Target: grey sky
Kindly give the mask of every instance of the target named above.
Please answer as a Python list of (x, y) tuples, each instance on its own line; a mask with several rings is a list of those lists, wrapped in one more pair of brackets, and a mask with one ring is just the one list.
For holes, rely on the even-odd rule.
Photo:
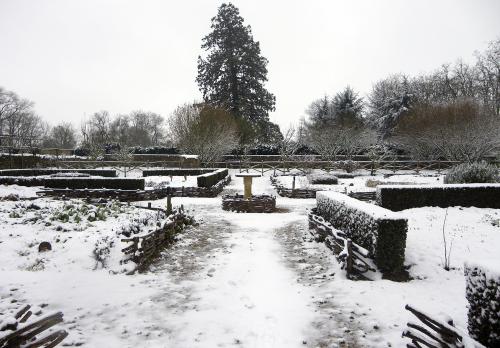
[[(208, 33), (211, 20), (222, 0), (177, 1), (35, 0), (0, 0), (0, 85), (34, 101), (37, 112), (53, 124), (63, 120), (79, 125), (84, 115), (107, 109), (111, 114), (126, 113), (138, 109), (154, 111), (166, 116), (179, 104), (201, 98), (195, 81), (196, 68), (202, 37)], [(234, 0), (246, 22), (251, 25), (256, 40), (260, 41), (263, 55), (269, 59), (268, 89), (277, 97), (276, 112), (271, 114), (271, 119), (284, 127), (297, 121), (311, 101), (325, 94), (333, 94), (348, 84), (363, 94), (368, 92), (375, 81), (392, 73), (417, 74), (435, 69), (442, 63), (455, 61), (459, 57), (472, 62), (474, 50), (484, 50), (488, 42), (500, 36), (500, 0), (438, 0), (294, 1)]]

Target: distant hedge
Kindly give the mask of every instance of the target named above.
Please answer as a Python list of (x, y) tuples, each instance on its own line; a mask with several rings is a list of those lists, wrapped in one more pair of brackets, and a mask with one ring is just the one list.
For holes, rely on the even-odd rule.
[(321, 191), (316, 194), (317, 204), (317, 212), (335, 227), (343, 232), (355, 243), (367, 249), (378, 267), (386, 277), (396, 279), (403, 273), (407, 230), (407, 219), (393, 212), (375, 205), (360, 201), (337, 192)]
[(200, 175), (197, 178), (197, 186), (200, 187), (210, 187), (216, 184), (228, 176), (228, 169), (219, 169), (212, 172)]
[(312, 184), (338, 185), (338, 177), (335, 176), (330, 174), (318, 174), (314, 173), (316, 174), (310, 174), (308, 177), (309, 182)]
[(153, 169), (143, 170), (142, 177), (155, 176), (196, 176), (212, 172), (214, 172), (214, 169), (198, 168), (171, 168), (167, 169)]
[(73, 189), (110, 189), (133, 190), (144, 190), (145, 186), (145, 180), (138, 178), (80, 178), (46, 178), (44, 181), (44, 186), (48, 188), (55, 188), (62, 189), (66, 188)]
[(88, 169), (44, 169), (33, 168), (31, 169), (8, 169), (0, 170), (0, 176), (23, 177), (30, 177), (48, 175), (52, 175), (60, 173), (80, 173), (87, 174), (95, 176), (110, 177), (116, 177), (116, 170)]
[(445, 184), (443, 185), (379, 185), (377, 188), (377, 203), (383, 207), (395, 211), (428, 206), (441, 207), (459, 206), (468, 207), (472, 206), (482, 208), (489, 208), (500, 209), (500, 184), (469, 184), (451, 185)]
[(500, 347), (500, 270), (497, 264), (494, 265), (484, 264), (480, 262), (465, 263), (466, 289), (466, 297), (469, 303), (468, 320), (468, 330), (470, 335), (479, 342), (488, 347)]

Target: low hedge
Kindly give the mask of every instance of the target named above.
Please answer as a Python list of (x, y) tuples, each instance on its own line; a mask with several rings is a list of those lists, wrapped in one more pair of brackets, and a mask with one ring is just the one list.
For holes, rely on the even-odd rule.
[(404, 273), (403, 269), (405, 256), (406, 238), (408, 228), (406, 219), (399, 214), (372, 204), (366, 203), (337, 192), (321, 191), (316, 194), (317, 204), (317, 213), (327, 220), (334, 227), (342, 231), (355, 243), (367, 249), (378, 267), (387, 278), (397, 278)]
[(4, 176), (0, 177), (0, 185), (10, 185), (29, 186), (27, 187), (36, 186), (44, 186), (45, 181), (46, 177), (27, 177), (7, 176)]
[(214, 169), (196, 168), (172, 168), (170, 169), (153, 169), (143, 170), (142, 177), (154, 176), (196, 176), (212, 172), (214, 171)]
[(469, 303), (468, 318), (468, 330), (470, 335), (479, 342), (488, 347), (500, 347), (500, 271), (497, 265), (491, 265), (490, 262), (465, 263), (466, 289), (466, 297)]
[(330, 174), (310, 174), (308, 177), (309, 182), (312, 184), (338, 185), (338, 177), (335, 176)]
[(489, 208), (500, 209), (500, 184), (465, 184), (451, 185), (445, 184), (443, 185), (381, 185), (377, 187), (377, 203), (383, 207), (395, 211), (428, 206), (442, 207), (459, 206), (467, 207), (472, 206), (482, 208)]
[(197, 177), (197, 186), (200, 187), (210, 187), (216, 184), (228, 176), (228, 169), (219, 169), (208, 173), (202, 174)]
[(43, 168), (33, 168), (29, 169), (8, 169), (0, 170), (0, 176), (25, 177), (30, 177), (47, 175), (51, 175), (59, 173), (80, 173), (87, 174), (95, 176), (110, 177), (116, 177), (116, 170), (92, 169), (57, 169), (49, 168), (51, 169)]
[(145, 186), (145, 180), (140, 178), (80, 178), (46, 178), (44, 181), (44, 186), (48, 188), (55, 188), (62, 189), (66, 188), (73, 189), (110, 189), (133, 190), (144, 190)]

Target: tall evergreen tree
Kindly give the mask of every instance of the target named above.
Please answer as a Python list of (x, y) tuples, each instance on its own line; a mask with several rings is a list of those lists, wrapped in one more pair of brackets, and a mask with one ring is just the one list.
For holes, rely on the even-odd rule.
[(202, 49), (206, 51), (206, 58), (198, 57), (198, 75), (196, 80), (202, 93), (205, 102), (217, 107), (223, 107), (237, 117), (241, 117), (260, 130), (269, 129), (269, 112), (275, 110), (275, 96), (267, 90), (264, 85), (267, 80), (267, 59), (261, 56), (259, 42), (254, 41), (250, 26), (245, 26), (237, 8), (232, 3), (220, 5), (217, 16), (212, 19), (211, 32), (203, 38)]
[(351, 87), (347, 86), (343, 91), (338, 93), (333, 97), (332, 102), (332, 111), (335, 121), (335, 123), (341, 126), (353, 126), (358, 124), (362, 122), (362, 112), (364, 107), (364, 103), (362, 98), (358, 97), (358, 95)]

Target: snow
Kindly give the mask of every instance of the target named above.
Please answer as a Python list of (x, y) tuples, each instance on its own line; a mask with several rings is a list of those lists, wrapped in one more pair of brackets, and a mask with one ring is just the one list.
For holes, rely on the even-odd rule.
[(321, 191), (316, 193), (316, 197), (318, 204), (323, 204), (328, 205), (328, 201), (333, 201), (339, 203), (348, 207), (365, 213), (371, 216), (376, 219), (400, 219), (404, 217), (402, 214), (394, 212), (376, 205), (358, 200), (350, 197), (342, 193), (329, 191)]
[[(28, 303), (35, 305), (48, 304), (47, 311), (63, 311), (65, 318), (64, 328), (71, 334), (64, 342), (85, 347), (292, 347), (403, 347), (409, 341), (400, 336), (408, 321), (416, 320), (403, 306), (410, 304), (440, 319), (451, 315), (459, 329), (466, 331), (467, 313), (465, 290), (464, 263), (487, 259), (488, 267), (497, 272), (500, 268), (500, 209), (454, 208), (445, 209), (432, 207), (412, 209), (396, 213), (408, 219), (406, 261), (412, 281), (399, 283), (381, 279), (369, 282), (347, 280), (332, 254), (324, 244), (314, 242), (308, 231), (307, 212), (316, 205), (316, 200), (277, 197), (278, 212), (273, 214), (238, 214), (221, 210), (221, 196), (214, 198), (172, 198), (173, 206), (182, 205), (195, 216), (200, 225), (187, 229), (146, 274), (125, 275), (126, 266), (120, 264), (122, 243), (118, 242), (121, 231), (151, 214), (148, 210), (125, 207), (103, 221), (57, 221), (46, 227), (47, 220), (66, 204), (82, 205), (80, 199), (63, 202), (44, 197), (33, 201), (1, 201), (0, 209), (0, 309)], [(432, 183), (440, 180), (440, 176), (421, 177), (413, 174), (339, 179), (345, 185), (326, 185), (362, 191), (375, 189), (365, 187), (368, 179), (390, 182)], [(253, 194), (277, 194), (270, 182), (269, 173), (253, 180)], [(1, 185), (0, 197), (13, 193), (26, 197), (34, 196), (38, 188)], [(443, 269), (443, 220), (447, 211), (445, 233), (452, 246), (450, 271)], [(96, 245), (104, 248), (113, 240), (105, 266), (96, 262), (93, 252)], [(237, 171), (231, 170), (233, 180), (222, 193), (242, 193), (244, 178), (234, 178)], [(51, 242), (53, 251), (38, 253), (38, 243), (45, 240)], [(166, 199), (151, 202), (154, 207), (166, 207)], [(360, 207), (373, 212), (378, 209), (363, 203)], [(328, 192), (323, 195), (346, 198), (339, 193)], [(149, 177), (145, 180), (165, 180), (169, 177)], [(40, 210), (26, 208), (32, 203), (40, 206)], [(42, 216), (36, 222), (29, 222), (37, 213)], [(148, 225), (140, 230), (144, 232), (153, 227)], [(180, 184), (184, 177), (174, 177)], [(0, 314), (0, 321), (10, 318)]]

